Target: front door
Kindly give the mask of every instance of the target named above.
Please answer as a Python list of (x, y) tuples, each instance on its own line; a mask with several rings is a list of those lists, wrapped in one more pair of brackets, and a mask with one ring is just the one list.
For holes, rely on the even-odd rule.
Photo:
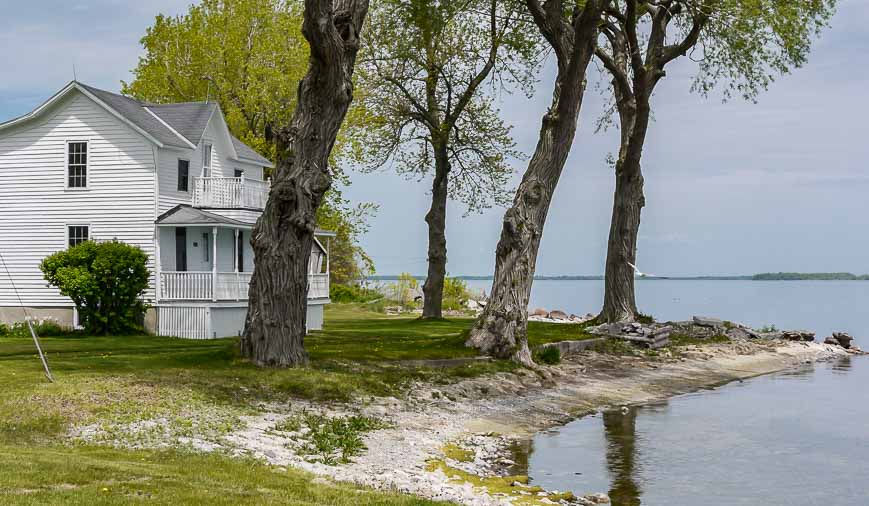
[(175, 230), (175, 247), (176, 267), (176, 271), (187, 271), (187, 239), (186, 228), (182, 227), (177, 227)]

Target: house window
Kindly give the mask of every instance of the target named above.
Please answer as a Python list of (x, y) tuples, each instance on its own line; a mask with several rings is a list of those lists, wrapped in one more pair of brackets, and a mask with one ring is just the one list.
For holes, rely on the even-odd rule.
[(67, 161), (68, 173), (67, 187), (71, 188), (87, 188), (87, 167), (88, 145), (86, 141), (77, 142), (68, 142), (68, 157)]
[(238, 236), (238, 241), (236, 246), (237, 256), (237, 268), (238, 272), (244, 272), (244, 232), (240, 230)]
[(239, 169), (234, 169), (234, 177), (236, 178), (240, 178), (243, 176), (244, 172), (243, 170)]
[(68, 227), (68, 243), (70, 247), (75, 246), (80, 243), (85, 242), (89, 240), (89, 227), (86, 225), (73, 225)]
[(178, 161), (178, 175), (177, 190), (185, 192), (190, 191), (188, 190), (189, 168), (189, 161), (180, 159)]
[(203, 177), (211, 177), (212, 153), (212, 144), (205, 144), (203, 150), (203, 172), (202, 170)]
[(210, 233), (203, 233), (202, 236), (204, 248), (203, 246), (203, 258), (204, 262), (210, 262), (210, 247), (209, 243)]

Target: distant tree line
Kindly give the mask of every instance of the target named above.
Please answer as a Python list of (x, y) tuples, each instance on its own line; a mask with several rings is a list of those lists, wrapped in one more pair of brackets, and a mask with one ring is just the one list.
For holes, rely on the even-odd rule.
[(786, 272), (780, 272), (776, 273), (765, 273), (755, 274), (751, 279), (757, 281), (784, 281), (807, 280), (869, 280), (869, 274), (860, 275), (856, 275), (852, 273), (845, 272), (829, 273), (808, 273)]

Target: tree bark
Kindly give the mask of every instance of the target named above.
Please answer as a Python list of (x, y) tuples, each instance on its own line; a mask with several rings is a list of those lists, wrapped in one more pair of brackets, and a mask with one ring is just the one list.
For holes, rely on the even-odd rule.
[(501, 234), (496, 250), (495, 274), (488, 302), (471, 331), (466, 345), (498, 358), (508, 358), (525, 365), (534, 365), (527, 342), (527, 321), (528, 305), (538, 250), (551, 200), (573, 142), (585, 88), (585, 73), (593, 52), (601, 13), (606, 0), (589, 0), (570, 25), (563, 21), (561, 6), (547, 2), (544, 8), (534, 0), (529, 0), (528, 4), (536, 23), (555, 51), (558, 61), (558, 70), (552, 104), (543, 119), (537, 146), (510, 208), (505, 213)]
[(428, 273), (423, 288), (424, 299), (422, 319), (433, 319), (442, 318), (442, 305), (443, 291), (446, 272), (447, 248), (445, 231), (446, 223), (446, 210), (448, 194), (448, 177), (450, 166), (446, 145), (442, 144), (435, 147), (435, 174), (432, 187), (432, 200), (430, 209), (425, 218), (428, 228)]
[(644, 180), (641, 169), (641, 158), (651, 113), (649, 102), (650, 86), (634, 87), (641, 95), (629, 97), (618, 96), (617, 100), (622, 134), (619, 159), (616, 164), (616, 183), (606, 259), (604, 304), (597, 320), (609, 323), (636, 321), (639, 314), (636, 303), (634, 269), (630, 264), (637, 265), (637, 242), (642, 209), (645, 205)]
[(645, 203), (643, 191), (643, 178), (639, 165), (631, 167), (623, 165), (616, 170), (616, 184), (606, 260), (604, 304), (599, 318), (606, 322), (632, 322), (636, 320), (639, 313), (636, 306), (634, 269), (630, 264), (636, 265), (637, 240), (641, 217), (641, 211)]
[(241, 348), (241, 353), (258, 365), (282, 367), (304, 365), (308, 359), (304, 346), (308, 285), (308, 264), (313, 241), (316, 211), (331, 183), (328, 158), (352, 98), (352, 77), (358, 46), (358, 35), (368, 10), (368, 0), (310, 0), (306, 0), (302, 31), (311, 48), (308, 72), (299, 84), (298, 101), (290, 125), (277, 133), (278, 162), (268, 201), (253, 231), (251, 239), (255, 261), (249, 292), (249, 305)]

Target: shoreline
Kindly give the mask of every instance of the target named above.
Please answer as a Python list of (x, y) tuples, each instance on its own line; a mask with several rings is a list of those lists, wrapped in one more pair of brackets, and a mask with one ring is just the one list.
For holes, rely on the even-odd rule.
[[(325, 407), (327, 415), (355, 412), (392, 421), (393, 427), (372, 432), (364, 438), (368, 451), (347, 465), (331, 466), (305, 460), (288, 447), (287, 438), (268, 430), (298, 409), (324, 409), (322, 405), (269, 406), (268, 413), (245, 419), (247, 427), (227, 437), (237, 454), (251, 455), (275, 465), (299, 467), (325, 478), (386, 490), (393, 490), (427, 498), (471, 505), (504, 505), (522, 496), (524, 504), (533, 499), (520, 482), (508, 492), (491, 490), (494, 477), (510, 474), (509, 447), (538, 433), (612, 406), (639, 404), (784, 370), (806, 363), (823, 361), (853, 354), (840, 347), (816, 342), (737, 340), (726, 343), (684, 347), (677, 357), (626, 357), (587, 352), (567, 357), (561, 364), (532, 371), (524, 369), (461, 381), (450, 385), (413, 384), (407, 399), (373, 398), (350, 405)], [(468, 458), (456, 459), (447, 454), (450, 447), (460, 449)], [(590, 496), (570, 504), (591, 504), (603, 498)], [(555, 498), (537, 490), (540, 499)], [(573, 491), (578, 495), (601, 491)]]

